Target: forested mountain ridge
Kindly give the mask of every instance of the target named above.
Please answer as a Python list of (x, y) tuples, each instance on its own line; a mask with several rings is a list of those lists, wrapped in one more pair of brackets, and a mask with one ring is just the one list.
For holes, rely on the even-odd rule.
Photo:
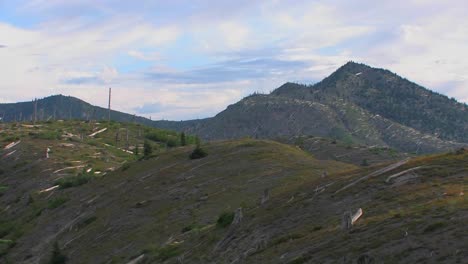
[(212, 118), (180, 122), (156, 122), (157, 126), (195, 133), (206, 139), (223, 139), (247, 136), (262, 138), (289, 137), (308, 135), (337, 138), (348, 142), (369, 145), (389, 146), (400, 150), (414, 152), (433, 152), (450, 149), (459, 146), (456, 142), (468, 143), (468, 109), (466, 105), (417, 85), (387, 70), (371, 68), (367, 65), (349, 62), (322, 81), (314, 85), (305, 85), (293, 83), (286, 83), (268, 95), (256, 94), (243, 99)]
[[(66, 120), (72, 119), (85, 120), (108, 120), (108, 109), (92, 105), (80, 99), (71, 96), (57, 95), (46, 97), (34, 101), (16, 103), (0, 104), (0, 115), (4, 122), (23, 121), (32, 121), (36, 118), (36, 121), (42, 121), (63, 119)], [(151, 120), (146, 118), (133, 115), (113, 110), (111, 110), (111, 119), (115, 121), (124, 122), (135, 122), (148, 125), (151, 125)]]
[(352, 102), (374, 114), (378, 114), (391, 120), (413, 128), (425, 133), (438, 135), (441, 139), (468, 142), (468, 106), (446, 96), (427, 89), (403, 78), (387, 70), (372, 68), (367, 65), (349, 62), (322, 81), (312, 86), (307, 86), (288, 83), (274, 91), (273, 95), (327, 102), (333, 101), (339, 98)]
[[(195, 134), (206, 140), (232, 139), (246, 137), (277, 139), (301, 136), (315, 136), (333, 138), (352, 144), (388, 147), (407, 152), (426, 153), (450, 150), (468, 143), (468, 106), (415, 84), (387, 70), (373, 68), (363, 64), (349, 62), (317, 84), (309, 85), (286, 83), (269, 94), (253, 94), (232, 105), (212, 118), (184, 121), (152, 121), (145, 118), (116, 111), (111, 111), (111, 120), (123, 122), (133, 122)], [(74, 97), (58, 95), (38, 100), (13, 104), (0, 104), (0, 116), (5, 121), (33, 121), (35, 112), (36, 120), (41, 121), (59, 119), (108, 120), (108, 109), (94, 106)]]

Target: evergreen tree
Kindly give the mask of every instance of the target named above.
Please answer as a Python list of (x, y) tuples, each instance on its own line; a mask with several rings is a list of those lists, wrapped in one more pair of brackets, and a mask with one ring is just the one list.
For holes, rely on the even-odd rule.
[(186, 137), (184, 132), (183, 131), (180, 135), (181, 146), (186, 146)]
[(151, 155), (153, 151), (151, 144), (147, 141), (145, 141), (144, 144), (144, 156), (147, 157)]
[(50, 258), (49, 264), (65, 264), (67, 261), (67, 257), (62, 253), (60, 248), (57, 242), (55, 242), (53, 248), (51, 259)]

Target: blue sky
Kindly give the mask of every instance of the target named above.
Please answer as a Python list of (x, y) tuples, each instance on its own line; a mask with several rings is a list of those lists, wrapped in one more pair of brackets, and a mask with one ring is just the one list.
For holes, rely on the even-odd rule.
[(164, 1), (52, 0), (0, 1), (0, 102), (15, 102), (58, 93), (75, 96), (97, 105), (106, 106), (107, 87), (113, 87), (113, 106), (118, 110), (159, 119), (180, 120), (212, 116), (243, 97), (256, 91), (269, 92), (287, 81), (313, 83), (322, 79), (349, 60), (361, 62), (380, 68), (387, 68), (430, 89), (446, 94), (463, 102), (468, 102), (468, 20), (466, 16), (468, 5), (467, 1), (415, 0), (374, 1), (366, 0), (349, 1), (341, 0), (315, 1), (257, 1), (253, 0), (223, 1), (182, 0)]

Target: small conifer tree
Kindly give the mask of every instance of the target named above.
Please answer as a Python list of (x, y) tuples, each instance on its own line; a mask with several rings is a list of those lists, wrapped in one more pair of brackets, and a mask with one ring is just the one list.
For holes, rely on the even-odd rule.
[(151, 144), (147, 141), (145, 141), (144, 144), (144, 155), (145, 157), (149, 157), (152, 154), (153, 150)]

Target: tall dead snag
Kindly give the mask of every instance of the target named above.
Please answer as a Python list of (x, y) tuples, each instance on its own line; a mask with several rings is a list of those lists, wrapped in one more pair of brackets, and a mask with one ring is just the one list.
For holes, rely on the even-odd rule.
[(242, 207), (241, 207), (237, 209), (236, 208), (235, 216), (234, 214), (234, 219), (232, 223), (233, 225), (237, 225), (241, 223), (243, 216)]
[(270, 191), (267, 187), (264, 191), (263, 195), (261, 199), (261, 205), (265, 204), (269, 199), (270, 195)]
[(363, 210), (360, 208), (356, 211), (357, 212), (353, 214), (352, 215), (350, 211), (346, 211), (343, 215), (342, 220), (342, 229), (345, 230), (350, 230), (355, 223), (363, 214)]
[(343, 214), (342, 221), (342, 229), (345, 230), (350, 230), (352, 226), (351, 215), (352, 214), (348, 211), (347, 211)]

